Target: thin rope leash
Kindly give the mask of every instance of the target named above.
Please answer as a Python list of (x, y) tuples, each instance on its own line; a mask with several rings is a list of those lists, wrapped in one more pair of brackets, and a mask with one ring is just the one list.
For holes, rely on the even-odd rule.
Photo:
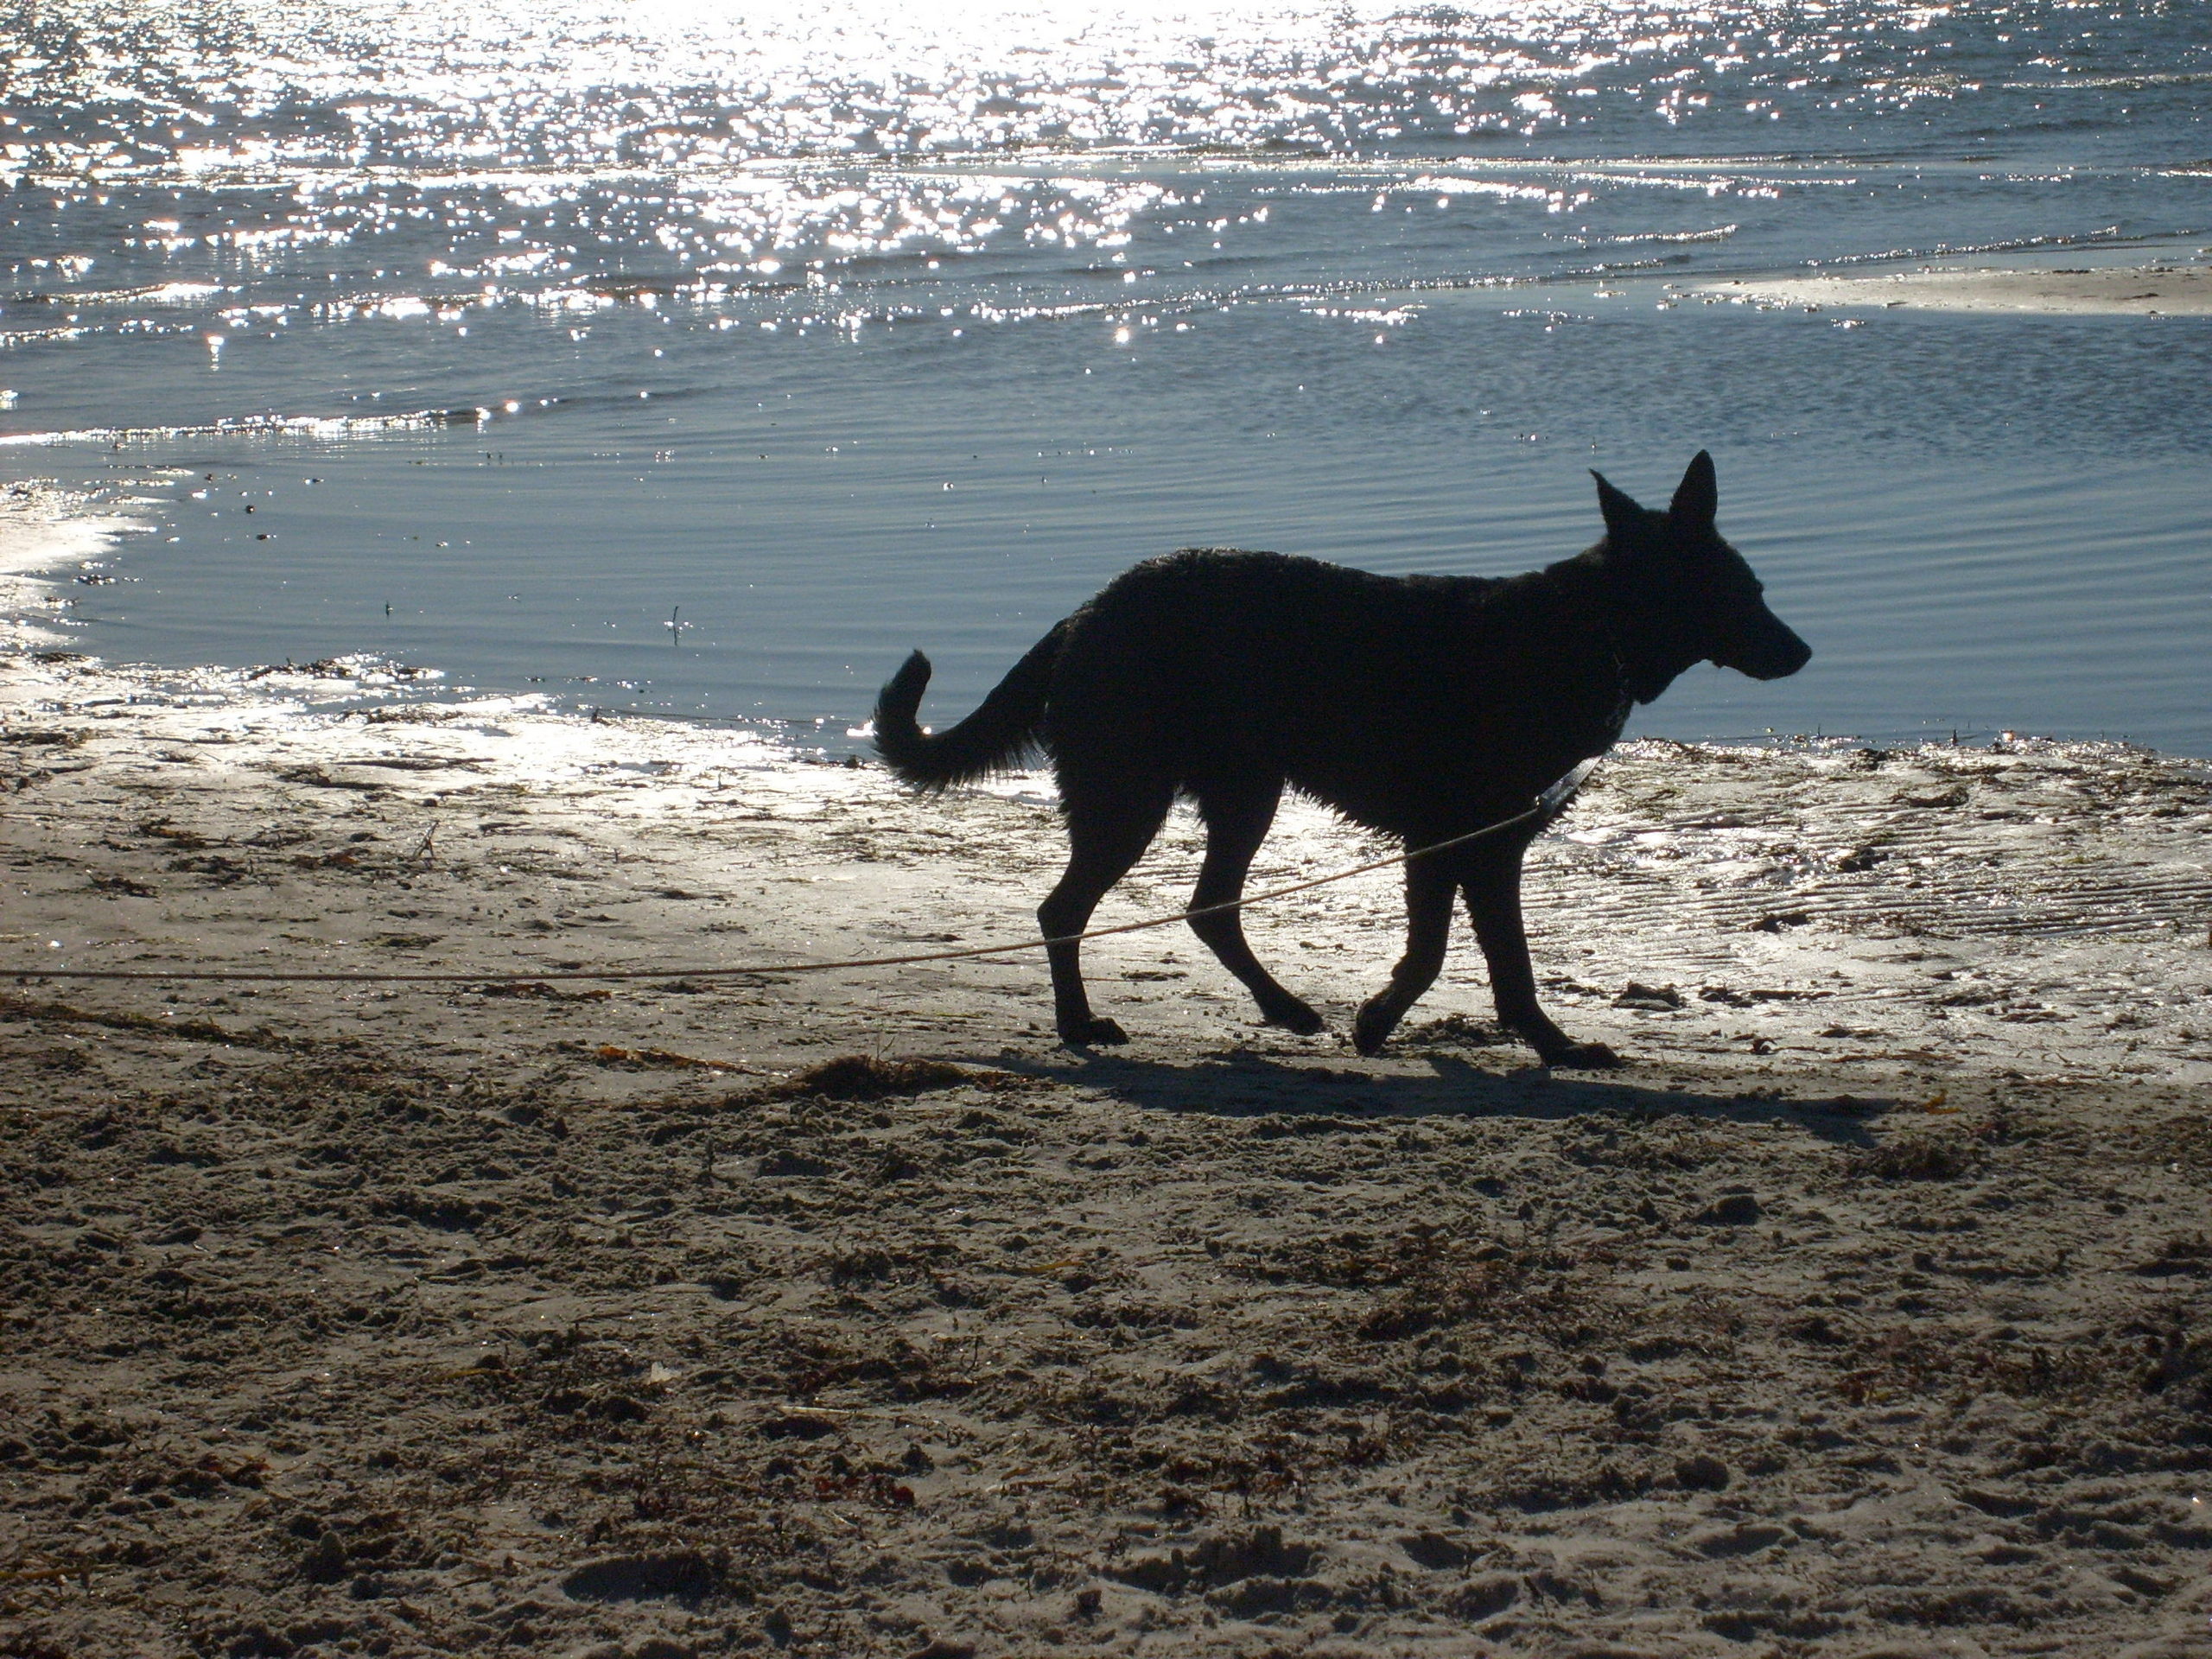
[(0, 976), (93, 981), (321, 983), (441, 983), (480, 984), (766, 977), (843, 970), (896, 967), (994, 957), (1154, 929), (1275, 900), (1358, 875), (1404, 864), (1502, 832), (1540, 816), (1557, 814), (1595, 763), (1585, 763), (1544, 792), (1530, 807), (1514, 816), (1442, 842), (1236, 900), (1055, 938), (1045, 938), (936, 952), (826, 962), (735, 966), (496, 973), (106, 969), (24, 967), (0, 971)]

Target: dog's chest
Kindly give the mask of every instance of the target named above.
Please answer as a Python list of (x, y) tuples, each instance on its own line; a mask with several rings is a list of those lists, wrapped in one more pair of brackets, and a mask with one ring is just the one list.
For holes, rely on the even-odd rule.
[(1605, 735), (1603, 747), (1609, 749), (1618, 739), (1634, 708), (1634, 698), (1627, 688), (1624, 674), (1618, 674), (1612, 706), (1605, 721)]

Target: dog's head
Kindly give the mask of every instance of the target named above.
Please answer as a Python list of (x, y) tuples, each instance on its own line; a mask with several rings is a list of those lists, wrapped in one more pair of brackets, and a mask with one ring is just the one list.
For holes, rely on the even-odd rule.
[(1626, 626), (1624, 644), (1633, 695), (1647, 702), (1687, 666), (1704, 659), (1763, 681), (1786, 677), (1802, 668), (1812, 655), (1809, 647), (1765, 605), (1762, 585), (1742, 556), (1716, 531), (1717, 483), (1710, 455), (1702, 451), (1691, 461), (1666, 512), (1648, 510), (1593, 471), (1608, 537), (1599, 550)]

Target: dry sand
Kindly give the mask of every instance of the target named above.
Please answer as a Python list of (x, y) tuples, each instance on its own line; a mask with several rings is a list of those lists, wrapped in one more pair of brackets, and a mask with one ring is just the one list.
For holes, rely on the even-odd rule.
[[(175, 971), (155, 984), (11, 977), (1, 996), (0, 1652), (14, 1655), (2204, 1655), (2212, 1613), (2212, 1135), (2206, 768), (2114, 747), (1626, 748), (1531, 861), (1537, 963), (1560, 1022), (1635, 1058), (1617, 1074), (1549, 1073), (1493, 1031), (1471, 947), (1382, 1058), (1254, 1027), (1243, 995), (1179, 927), (1094, 947), (1093, 993), (1135, 1040), (1093, 1055), (1056, 1047), (1034, 957), (808, 979), (335, 988), (194, 983), (194, 968), (671, 969), (1025, 937), (1061, 842), (1040, 782), (917, 803), (874, 770), (800, 765), (748, 739), (487, 702), (441, 708), (319, 672), (168, 676), (19, 654), (0, 666), (0, 969), (116, 965)], [(1342, 1027), (1395, 952), (1395, 884), (1377, 874), (1255, 913), (1255, 944)], [(1357, 861), (1374, 843), (1299, 807), (1262, 855), (1267, 883)], [(1100, 920), (1176, 908), (1197, 861), (1180, 819)]]
[(2088, 315), (2202, 316), (2212, 314), (2212, 265), (2162, 264), (2146, 267), (2083, 269), (1929, 268), (1878, 276), (1827, 276), (1745, 279), (1701, 285), (1688, 291), (1704, 301), (1731, 300), (1766, 306), (1809, 308), (1876, 308)]

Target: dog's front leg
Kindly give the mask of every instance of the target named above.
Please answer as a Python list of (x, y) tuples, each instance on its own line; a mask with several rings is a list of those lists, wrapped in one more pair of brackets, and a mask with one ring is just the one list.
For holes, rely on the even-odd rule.
[(1406, 865), (1408, 938), (1405, 953), (1393, 969), (1389, 984), (1360, 1007), (1353, 1026), (1353, 1044), (1359, 1053), (1369, 1056), (1377, 1052), (1408, 1010), (1427, 990), (1441, 969), (1448, 938), (1454, 883), (1452, 872), (1433, 857)]
[(1603, 1044), (1577, 1042), (1567, 1037), (1544, 1013), (1539, 1005), (1522, 917), (1520, 892), (1524, 842), (1486, 850), (1474, 861), (1463, 889), (1488, 969), (1498, 1020), (1531, 1045), (1548, 1066), (1605, 1068), (1620, 1065), (1618, 1055)]

